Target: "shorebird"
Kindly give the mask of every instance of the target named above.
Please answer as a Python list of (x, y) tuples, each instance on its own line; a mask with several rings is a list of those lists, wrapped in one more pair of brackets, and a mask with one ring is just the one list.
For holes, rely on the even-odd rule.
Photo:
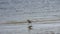
[(31, 30), (32, 28), (32, 26), (28, 26), (28, 29)]
[(29, 19), (28, 21), (27, 19), (28, 23), (32, 23)]
[(28, 28), (30, 31), (32, 28), (32, 24), (30, 23), (33, 23), (29, 20), (27, 20), (29, 25)]

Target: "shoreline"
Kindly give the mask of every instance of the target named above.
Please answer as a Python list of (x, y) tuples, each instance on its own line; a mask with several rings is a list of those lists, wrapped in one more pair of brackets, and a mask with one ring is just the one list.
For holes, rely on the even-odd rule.
[[(53, 23), (60, 23), (60, 19), (58, 18), (40, 18), (38, 19), (30, 19), (32, 23), (38, 23), (42, 24)], [(17, 24), (24, 23), (28, 23), (27, 20), (23, 20), (21, 21), (8, 21), (4, 23), (0, 23), (1, 24)]]

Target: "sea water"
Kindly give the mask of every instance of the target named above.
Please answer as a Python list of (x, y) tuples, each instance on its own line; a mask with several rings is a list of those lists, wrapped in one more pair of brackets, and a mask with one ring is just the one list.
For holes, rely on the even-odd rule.
[[(37, 19), (42, 18), (60, 18), (60, 0), (0, 0), (0, 23), (6, 23), (8, 21), (18, 21), (30, 19), (34, 19), (37, 18), (35, 19), (39, 18)], [(60, 21), (58, 24), (56, 21), (56, 24), (39, 24), (33, 23), (32, 26), (32, 30), (30, 30), (28, 29), (28, 25), (26, 24), (0, 24), (0, 34), (60, 34), (60, 23), (59, 25)], [(51, 23), (53, 23), (52, 21)], [(40, 23), (40, 22), (39, 21), (39, 23)]]

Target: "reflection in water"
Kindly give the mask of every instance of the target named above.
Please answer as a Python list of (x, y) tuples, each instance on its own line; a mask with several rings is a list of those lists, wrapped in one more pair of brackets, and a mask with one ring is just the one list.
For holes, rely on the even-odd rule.
[(30, 30), (26, 27), (30, 26), (26, 23), (27, 24), (4, 24), (0, 25), (0, 30), (1, 34), (10, 34), (8, 33), (15, 34), (56, 34), (60, 32), (60, 24), (40, 24), (32, 23), (32, 27), (33, 26), (31, 30)]

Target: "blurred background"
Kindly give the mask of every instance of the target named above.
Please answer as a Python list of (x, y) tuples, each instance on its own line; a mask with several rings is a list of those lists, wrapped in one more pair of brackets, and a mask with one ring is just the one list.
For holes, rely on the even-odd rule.
[(8, 21), (13, 21), (11, 20), (15, 21), (19, 21), (29, 19), (33, 19), (37, 18), (35, 19), (39, 18), (37, 19), (42, 18), (60, 18), (60, 0), (0, 0), (0, 23), (2, 23)]

